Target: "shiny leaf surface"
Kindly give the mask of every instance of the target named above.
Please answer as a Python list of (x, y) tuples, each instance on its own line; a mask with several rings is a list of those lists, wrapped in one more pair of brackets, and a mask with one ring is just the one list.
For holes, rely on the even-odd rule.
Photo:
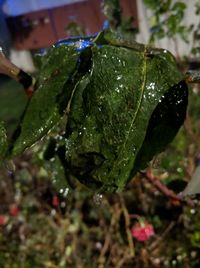
[(84, 38), (78, 38), (61, 41), (55, 46), (50, 49), (42, 61), (42, 66), (37, 83), (38, 87), (27, 108), (20, 126), (13, 139), (10, 149), (12, 155), (17, 155), (46, 135), (49, 130), (59, 122), (63, 115), (67, 114), (67, 125), (65, 131), (61, 136), (62, 141), (47, 153), (52, 158), (58, 155), (59, 161), (63, 166), (68, 182), (76, 178), (82, 183), (91, 188), (100, 191), (121, 191), (136, 172), (145, 167), (155, 154), (161, 152), (174, 137), (185, 119), (187, 104), (187, 86), (177, 68), (174, 57), (166, 50), (154, 49), (105, 30), (96, 37)]
[[(166, 104), (162, 103), (162, 98), (167, 98), (170, 103), (172, 98), (174, 102), (181, 100), (187, 94), (183, 91), (178, 99), (176, 97), (176, 90), (170, 89), (182, 79), (177, 69), (176, 64), (171, 54), (164, 50), (152, 52), (151, 57), (144, 51), (121, 47), (106, 45), (99, 48), (95, 46), (92, 49), (92, 60), (93, 64), (89, 82), (84, 89), (81, 85), (81, 90), (76, 90), (71, 106), (67, 129), (67, 134), (68, 141), (66, 151), (67, 165), (70, 173), (76, 177), (83, 183), (87, 185), (99, 188), (103, 191), (111, 191), (122, 190), (126, 184), (136, 172), (152, 158), (154, 154), (161, 151), (177, 132), (185, 117), (185, 112), (187, 104), (187, 99), (181, 107), (181, 110), (175, 107), (173, 116), (179, 111), (181, 119), (174, 123), (174, 129), (172, 133), (165, 133), (167, 126), (157, 131), (161, 137), (152, 144), (147, 144), (151, 153), (145, 151), (143, 144), (151, 117), (158, 104), (162, 106), (157, 109), (166, 109)], [(171, 90), (170, 98), (164, 94)], [(163, 143), (163, 133), (168, 137)], [(135, 164), (136, 158), (139, 163)], [(158, 129), (159, 127), (159, 117), (158, 120)], [(164, 126), (167, 123), (163, 121)], [(153, 123), (157, 126), (157, 122)]]
[[(37, 83), (38, 87), (27, 108), (16, 138), (12, 154), (16, 155), (20, 153), (40, 139), (59, 121), (63, 114), (65, 107), (62, 107), (62, 102), (68, 103), (73, 88), (69, 85), (73, 83), (73, 77), (76, 72), (76, 67), (78, 59), (78, 51), (72, 46), (68, 46), (62, 45), (55, 48), (51, 48), (43, 60), (43, 64), (40, 71)], [(65, 91), (67, 86), (67, 92)]]

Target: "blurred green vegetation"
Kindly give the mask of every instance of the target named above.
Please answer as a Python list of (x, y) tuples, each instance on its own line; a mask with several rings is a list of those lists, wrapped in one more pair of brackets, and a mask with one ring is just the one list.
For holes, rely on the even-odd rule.
[(0, 113), (0, 120), (1, 120), (5, 121), (8, 132), (11, 133), (16, 127), (19, 121), (20, 117), (23, 112), (27, 102), (27, 97), (25, 93), (24, 92), (23, 88), (19, 83), (15, 82), (15, 81), (3, 76), (0, 76), (0, 108), (1, 106)]

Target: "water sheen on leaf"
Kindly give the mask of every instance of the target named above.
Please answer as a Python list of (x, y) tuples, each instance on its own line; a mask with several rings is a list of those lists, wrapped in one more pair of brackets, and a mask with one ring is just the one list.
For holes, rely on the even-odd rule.
[[(89, 82), (86, 87), (76, 91), (72, 103), (67, 127), (68, 139), (68, 145), (66, 157), (68, 164), (69, 173), (78, 178), (82, 183), (87, 184), (91, 187), (91, 182), (93, 182), (93, 187), (99, 188), (103, 191), (111, 191), (122, 190), (135, 172), (139, 170), (141, 163), (136, 167), (135, 162), (145, 139), (146, 133), (152, 113), (160, 102), (163, 96), (176, 84), (182, 79), (177, 69), (176, 64), (171, 54), (165, 51), (161, 51), (150, 57), (143, 51), (107, 45), (100, 47), (93, 46), (92, 51), (92, 60), (93, 64)], [(149, 161), (152, 156), (158, 151), (159, 143), (156, 148), (151, 147), (152, 154), (144, 159)], [(185, 117), (186, 102), (184, 104), (182, 117)], [(164, 148), (161, 140), (161, 148)], [(178, 129), (172, 134), (175, 135)], [(171, 140), (171, 132), (169, 135)]]
[(170, 143), (173, 139), (182, 125), (185, 119), (186, 115), (186, 109), (188, 101), (188, 88), (186, 82), (182, 81), (172, 87), (163, 95), (161, 100), (154, 111), (150, 119), (144, 142), (143, 143), (135, 162), (135, 167), (133, 171), (133, 174), (139, 170), (137, 169), (142, 169), (146, 167), (147, 163), (153, 158), (153, 156), (161, 152), (165, 149), (166, 145)]
[(115, 33), (105, 30), (96, 37), (71, 39), (58, 42), (55, 46), (48, 50), (42, 61), (42, 65), (37, 83), (38, 87), (26, 109), (23, 118), (10, 146), (11, 155), (19, 154), (46, 135), (48, 131), (60, 121), (64, 114), (67, 114), (67, 123), (65, 131), (61, 135), (60, 143), (53, 139), (55, 144), (49, 147), (44, 156), (46, 160), (59, 159), (58, 163), (63, 166), (63, 171), (70, 185), (73, 185), (74, 177), (78, 179), (81, 183), (95, 190), (102, 191), (121, 191), (136, 172), (145, 167), (155, 154), (161, 152), (174, 137), (185, 119), (187, 104), (187, 86), (177, 68), (174, 57), (165, 50), (152, 48), (135, 42)]
[(51, 48), (43, 60), (43, 64), (40, 71), (37, 83), (38, 87), (31, 100), (26, 111), (19, 130), (18, 129), (19, 134), (17, 136), (12, 153), (14, 155), (18, 154), (24, 151), (24, 149), (30, 146), (37, 141), (43, 137), (47, 132), (50, 129), (59, 121), (63, 114), (60, 105), (60, 97), (65, 91), (66, 93), (66, 86), (67, 88), (67, 94), (64, 94), (66, 104), (71, 96), (71, 91), (74, 89), (67, 85), (67, 83), (72, 83), (72, 77), (76, 71), (76, 67), (79, 55), (76, 49), (72, 46), (66, 46), (62, 45), (55, 48)]

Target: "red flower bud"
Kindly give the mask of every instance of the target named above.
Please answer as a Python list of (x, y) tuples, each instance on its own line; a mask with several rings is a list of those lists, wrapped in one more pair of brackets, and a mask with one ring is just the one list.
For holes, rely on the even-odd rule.
[(60, 202), (60, 201), (57, 195), (54, 195), (52, 201), (53, 206), (56, 206), (54, 207), (59, 206)]
[(136, 223), (132, 228), (131, 230), (132, 236), (136, 238), (139, 241), (145, 241), (149, 239), (149, 238), (155, 234), (153, 226), (151, 224), (144, 222), (143, 223), (139, 222), (141, 223)]

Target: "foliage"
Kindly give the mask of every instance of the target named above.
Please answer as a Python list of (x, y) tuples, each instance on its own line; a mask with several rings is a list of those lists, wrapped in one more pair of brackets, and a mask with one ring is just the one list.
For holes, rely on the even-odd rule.
[(118, 0), (104, 0), (103, 3), (103, 13), (104, 13), (106, 18), (107, 18), (109, 23), (109, 27), (112, 29), (116, 29), (120, 26), (121, 22), (121, 16), (122, 10), (121, 12), (120, 4)]
[(156, 39), (161, 39), (165, 37), (172, 38), (176, 39), (179, 35), (183, 41), (188, 42), (188, 34), (190, 29), (182, 23), (184, 17), (184, 13), (186, 8), (186, 4), (182, 1), (175, 1), (169, 0), (159, 1), (159, 5), (157, 0), (144, 0), (145, 5), (151, 10), (153, 14), (150, 20), (151, 30), (151, 34), (150, 43), (154, 43)]
[[(197, 25), (195, 29), (193, 24), (192, 27), (191, 27), (193, 31), (193, 42), (192, 51), (191, 49), (192, 54), (196, 57), (198, 56), (199, 58), (200, 54), (200, 30), (199, 32), (200, 24), (200, 19), (198, 24)], [(200, 1), (197, 1), (195, 5), (196, 7), (196, 15), (200, 16)]]
[(68, 36), (81, 36), (86, 35), (85, 32), (84, 28), (83, 28), (80, 26), (75, 22), (72, 22), (68, 24), (65, 29)]
[[(51, 139), (49, 147), (50, 155), (44, 156), (48, 160), (58, 157), (57, 164), (62, 165), (68, 181), (75, 177), (83, 184), (96, 190), (104, 192), (121, 191), (137, 171), (145, 167), (155, 154), (160, 153), (174, 137), (185, 119), (187, 103), (187, 86), (178, 70), (173, 56), (165, 50), (149, 48), (134, 41), (119, 33), (116, 34), (109, 29), (100, 32), (96, 37), (84, 37), (60, 41), (47, 51), (41, 60), (41, 66), (37, 82), (37, 87), (24, 112), (20, 123), (9, 144), (5, 158), (10, 158), (19, 154), (42, 138), (52, 129), (55, 134)], [(62, 121), (62, 132), (57, 126)], [(59, 135), (59, 140), (54, 137)]]
[(120, 5), (119, 0), (104, 0), (103, 3), (103, 12), (106, 18), (106, 20), (104, 23), (104, 28), (110, 28), (111, 30), (123, 33), (123, 35), (129, 38), (134, 39), (137, 32), (137, 30), (133, 25), (134, 19), (135, 18), (131, 16), (127, 17), (122, 15), (122, 11)]

